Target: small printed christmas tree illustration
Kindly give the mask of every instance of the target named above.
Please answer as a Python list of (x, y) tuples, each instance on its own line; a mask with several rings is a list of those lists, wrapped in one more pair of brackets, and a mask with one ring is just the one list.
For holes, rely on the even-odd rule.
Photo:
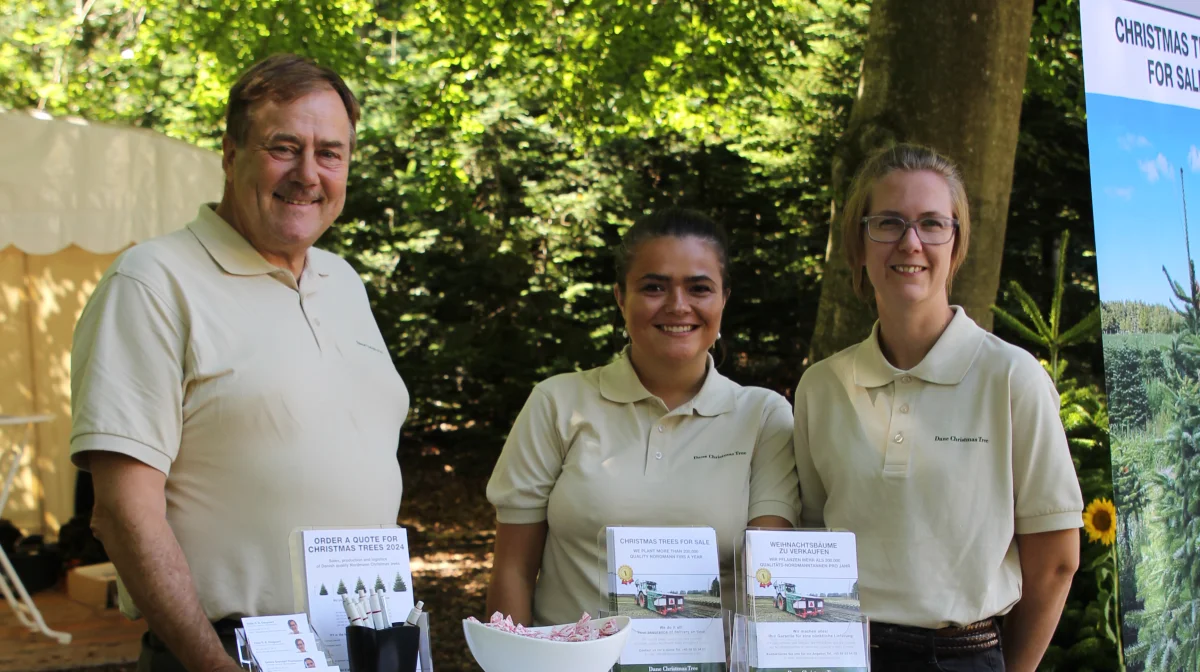
[(382, 590), (386, 590), (385, 585), (382, 581), (381, 577), (378, 574), (374, 587), (375, 593)]
[(397, 572), (394, 583), (393, 588), (393, 592), (403, 592), (407, 591), (407, 587), (402, 578), (399, 572)]
[(328, 592), (326, 586), (322, 584), (319, 591), (319, 595), (323, 596), (327, 596)]
[(363, 580), (359, 576), (355, 589), (356, 594), (360, 592), (365, 592), (366, 590)]
[(348, 593), (348, 591), (343, 581), (340, 579), (336, 593), (339, 595), (344, 595)]

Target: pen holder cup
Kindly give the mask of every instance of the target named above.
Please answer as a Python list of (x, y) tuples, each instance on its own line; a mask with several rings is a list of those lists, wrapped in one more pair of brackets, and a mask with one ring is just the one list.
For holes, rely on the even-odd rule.
[(414, 626), (395, 625), (389, 628), (377, 630), (359, 626), (347, 626), (346, 637), (350, 672), (416, 672), (421, 629)]

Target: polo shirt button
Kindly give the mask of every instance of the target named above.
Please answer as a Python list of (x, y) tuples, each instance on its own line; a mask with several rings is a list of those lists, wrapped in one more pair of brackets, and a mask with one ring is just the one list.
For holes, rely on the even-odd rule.
[(660, 426), (657, 426), (657, 431), (660, 433), (664, 432), (664, 428), (662, 425), (658, 425)]
[(318, 326), (318, 328), (321, 324), (321, 322), (319, 318), (315, 318), (313, 321), (314, 326)]
[(903, 404), (899, 409), (902, 414), (905, 414), (909, 412), (909, 407), (907, 404)]
[(901, 383), (906, 384), (911, 383), (911, 377), (907, 376), (905, 376), (901, 378)]
[(661, 459), (662, 457), (662, 453), (660, 452), (656, 452), (655, 454), (655, 458), (657, 459)]
[(899, 444), (903, 442), (903, 436), (901, 433), (897, 433), (894, 438), (894, 441)]

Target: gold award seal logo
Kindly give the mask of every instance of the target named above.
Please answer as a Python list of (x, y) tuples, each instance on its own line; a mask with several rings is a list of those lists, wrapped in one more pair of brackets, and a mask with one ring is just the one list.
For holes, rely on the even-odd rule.
[(762, 588), (771, 585), (771, 572), (766, 568), (759, 568), (756, 573), (755, 576)]
[(623, 565), (618, 568), (617, 575), (620, 578), (623, 585), (633, 583), (633, 571), (631, 567), (627, 565)]

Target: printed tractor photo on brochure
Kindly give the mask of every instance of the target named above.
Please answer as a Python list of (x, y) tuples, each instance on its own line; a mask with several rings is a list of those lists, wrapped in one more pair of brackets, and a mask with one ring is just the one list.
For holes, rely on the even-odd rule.
[(758, 622), (785, 622), (793, 620), (802, 620), (806, 622), (845, 622), (858, 621), (861, 615), (856, 580), (805, 579), (789, 577), (773, 577), (770, 570), (764, 567), (757, 570), (754, 576), (755, 586), (752, 609)]
[(777, 582), (773, 584), (776, 590), (776, 596), (774, 602), (777, 609), (785, 611), (800, 618), (814, 617), (824, 615), (824, 599), (796, 594), (796, 587), (794, 583), (785, 583)]
[(694, 576), (659, 576), (647, 577), (635, 576), (631, 567), (624, 565), (617, 573), (620, 582), (616, 593), (609, 598), (615, 603), (615, 613), (637, 619), (654, 618), (714, 618), (720, 615), (720, 584), (717, 578), (698, 578)]
[(637, 597), (637, 605), (662, 615), (667, 616), (683, 612), (684, 608), (685, 598), (683, 594), (666, 591), (659, 591), (657, 582), (649, 580), (637, 581), (638, 590)]

